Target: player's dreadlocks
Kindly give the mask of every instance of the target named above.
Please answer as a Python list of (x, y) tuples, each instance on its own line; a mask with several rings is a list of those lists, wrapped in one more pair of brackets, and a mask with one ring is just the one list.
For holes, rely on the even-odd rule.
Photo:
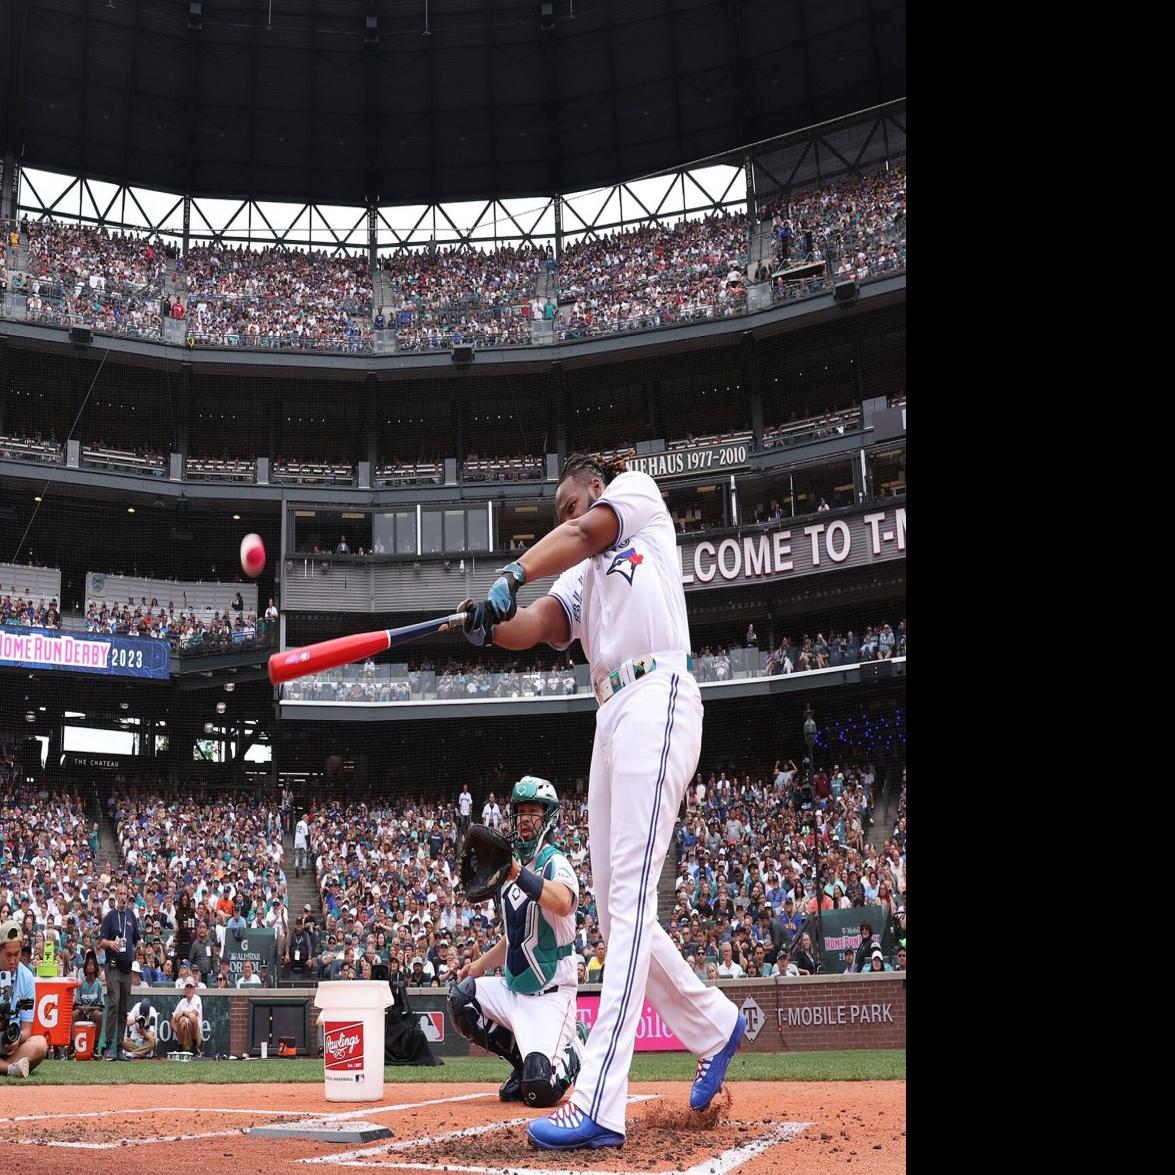
[(626, 462), (628, 454), (608, 460), (601, 457), (582, 453), (573, 453), (566, 459), (559, 478), (560, 483), (568, 478), (585, 472), (589, 477), (599, 477), (605, 485), (609, 484), (616, 476), (625, 471)]

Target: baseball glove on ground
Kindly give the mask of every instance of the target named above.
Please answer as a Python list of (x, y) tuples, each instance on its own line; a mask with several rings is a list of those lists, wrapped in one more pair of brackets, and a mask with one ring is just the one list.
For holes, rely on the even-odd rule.
[(509, 874), (513, 855), (512, 846), (508, 840), (492, 829), (480, 824), (471, 824), (462, 842), (459, 859), (459, 877), (467, 897), (471, 902), (478, 903), (496, 895)]

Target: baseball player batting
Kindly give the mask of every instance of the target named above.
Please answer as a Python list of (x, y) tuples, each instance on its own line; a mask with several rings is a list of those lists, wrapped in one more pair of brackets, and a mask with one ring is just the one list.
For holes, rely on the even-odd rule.
[[(513, 1069), (498, 1091), (502, 1101), (523, 1101), (534, 1107), (551, 1107), (562, 1099), (580, 1071), (582, 1045), (588, 1035), (576, 1016), (577, 975), (573, 956), (579, 884), (571, 864), (552, 839), (560, 808), (557, 793), (551, 782), (528, 775), (515, 784), (511, 796), (513, 819), (506, 833), (516, 853), (507, 880), (499, 891), (506, 934), (478, 959), (462, 967), (448, 1000), (450, 1018), (462, 1036), (508, 1059)], [(503, 967), (505, 978), (485, 977), (486, 971)]]
[[(567, 1150), (623, 1146), (628, 1078), (638, 1021), (646, 994), (666, 1024), (699, 1059), (689, 1099), (692, 1110), (706, 1109), (718, 1091), (745, 1029), (741, 1014), (727, 996), (699, 981), (656, 920), (656, 887), (684, 791), (696, 768), (700, 751), (703, 709), (698, 687), (689, 670), (690, 637), (672, 522), (655, 482), (648, 475), (583, 455), (572, 455), (565, 463), (555, 497), (558, 526), (502, 572), (482, 603), (463, 602), (465, 636), (475, 645), (494, 644), (514, 651), (544, 642), (561, 651), (578, 638), (587, 657), (599, 707), (589, 779), (589, 842), (601, 931), (610, 949), (598, 1012), (571, 1098), (555, 1114), (530, 1123), (528, 1137), (540, 1149)], [(525, 582), (558, 575), (548, 594), (520, 610), (515, 595)]]

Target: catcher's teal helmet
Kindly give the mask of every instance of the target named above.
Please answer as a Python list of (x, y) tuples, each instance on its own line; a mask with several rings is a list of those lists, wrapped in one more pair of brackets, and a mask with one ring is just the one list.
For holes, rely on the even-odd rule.
[[(527, 775), (514, 784), (510, 800), (513, 815), (508, 829), (510, 839), (522, 860), (529, 860), (536, 856), (545, 840), (550, 836), (558, 819), (560, 808), (559, 798), (553, 785), (547, 780)], [(519, 834), (519, 820), (517, 810), (519, 804), (528, 802), (541, 804), (545, 813), (537, 835), (524, 839)]]

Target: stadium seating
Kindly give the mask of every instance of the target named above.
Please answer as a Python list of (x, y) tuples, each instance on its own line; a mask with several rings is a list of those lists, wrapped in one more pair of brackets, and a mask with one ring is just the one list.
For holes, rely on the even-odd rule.
[(253, 583), (215, 583), (160, 580), (90, 571), (86, 577), (86, 600), (99, 605), (122, 606), (127, 604), (145, 606), (156, 600), (157, 606), (200, 616), (212, 611), (223, 613), (232, 609), (237, 594), (241, 595), (244, 612), (256, 614), (258, 609), (257, 585)]

